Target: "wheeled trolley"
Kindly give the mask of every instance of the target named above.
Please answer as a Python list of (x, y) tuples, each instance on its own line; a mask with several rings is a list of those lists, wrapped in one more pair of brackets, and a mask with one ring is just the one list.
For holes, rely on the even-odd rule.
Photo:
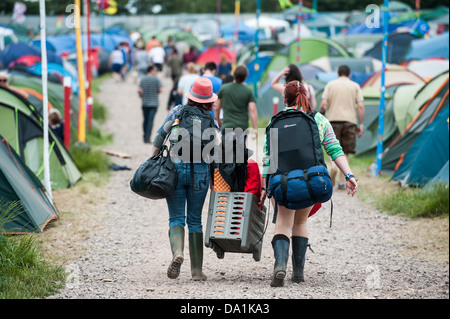
[(261, 210), (257, 205), (258, 199), (254, 194), (242, 192), (231, 192), (211, 191), (209, 209), (205, 237), (205, 246), (213, 249), (216, 253), (219, 259), (223, 259), (225, 252), (246, 253), (252, 253), (255, 261), (260, 261), (266, 218), (266, 208), (263, 206)]

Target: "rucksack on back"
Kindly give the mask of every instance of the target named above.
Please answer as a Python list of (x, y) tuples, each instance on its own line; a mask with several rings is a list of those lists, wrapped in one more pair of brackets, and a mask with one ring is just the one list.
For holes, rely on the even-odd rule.
[(322, 149), (318, 127), (313, 115), (295, 109), (281, 112), (274, 116), (266, 130), (268, 148), (270, 156), (270, 161), (268, 185), (268, 195), (273, 196), (279, 205), (295, 210), (312, 206), (316, 203), (324, 203), (332, 197), (332, 188), (331, 179), (327, 170)]
[[(177, 156), (184, 162), (198, 163), (202, 161), (202, 153), (205, 146), (213, 142), (215, 130), (218, 130), (211, 113), (199, 107), (188, 105), (184, 105), (177, 118), (179, 121), (179, 133), (177, 146), (174, 148), (178, 154), (174, 154)], [(189, 154), (183, 154), (182, 150), (189, 150)]]

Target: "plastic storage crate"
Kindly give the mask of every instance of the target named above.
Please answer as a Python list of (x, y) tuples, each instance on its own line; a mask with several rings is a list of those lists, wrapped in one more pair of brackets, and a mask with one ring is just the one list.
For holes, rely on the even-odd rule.
[(252, 253), (255, 260), (260, 262), (266, 217), (266, 209), (264, 206), (261, 211), (257, 205), (258, 200), (254, 194), (241, 192), (219, 192), (211, 191), (210, 202), (207, 223), (205, 238), (205, 246), (213, 249), (220, 259), (224, 258), (224, 252), (248, 253)]

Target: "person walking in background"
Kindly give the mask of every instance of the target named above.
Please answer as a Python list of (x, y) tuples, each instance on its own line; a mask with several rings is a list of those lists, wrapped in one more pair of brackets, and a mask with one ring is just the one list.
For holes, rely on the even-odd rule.
[(182, 99), (178, 92), (178, 86), (179, 80), (177, 77), (174, 81), (172, 89), (170, 93), (169, 92), (169, 97), (167, 106), (167, 110), (169, 111), (174, 107), (178, 105), (182, 104)]
[[(273, 79), (271, 83), (271, 87), (276, 91), (280, 93), (284, 94), (284, 89), (286, 84), (292, 81), (298, 81), (304, 84), (307, 92), (307, 98), (313, 110), (315, 110), (317, 105), (316, 101), (316, 97), (314, 88), (310, 85), (304, 82), (303, 77), (299, 68), (295, 64), (291, 64), (286, 67)], [(279, 82), (284, 77), (285, 79), (285, 84)]]
[(162, 91), (162, 84), (156, 75), (158, 71), (154, 65), (150, 65), (147, 70), (147, 74), (140, 82), (138, 90), (138, 93), (142, 100), (143, 118), (144, 116), (143, 127), (144, 134), (143, 137), (144, 143), (150, 143), (150, 138), (153, 126), (154, 117), (156, 113), (157, 109), (159, 105), (159, 95)]
[[(273, 275), (271, 283), (271, 287), (280, 287), (284, 285), (290, 245), (292, 239), (292, 281), (297, 283), (304, 282), (304, 268), (306, 251), (308, 246), (308, 238), (307, 221), (310, 214), (315, 205), (302, 209), (292, 210), (277, 203), (278, 212), (276, 218), (274, 234), (272, 241), (272, 245), (275, 259)], [(346, 158), (339, 142), (334, 135), (332, 126), (326, 118), (318, 112), (314, 113), (312, 108), (306, 98), (307, 92), (305, 86), (298, 81), (293, 81), (286, 84), (284, 95), (285, 111), (290, 111), (297, 110), (311, 114), (315, 114), (314, 119), (317, 124), (320, 141), (326, 152), (346, 176), (346, 183), (347, 193), (353, 196), (357, 190), (358, 183), (349, 166)], [(263, 185), (266, 185), (266, 180), (268, 174), (270, 163), (270, 157), (273, 150), (268, 149), (267, 134), (266, 137), (263, 162)], [(263, 205), (267, 194), (267, 190), (263, 188), (259, 205)], [(292, 136), (292, 141), (296, 141), (301, 136)], [(298, 144), (292, 143), (292, 147)], [(277, 150), (277, 146), (273, 149)], [(278, 167), (275, 168), (278, 172)]]
[[(327, 84), (322, 95), (322, 101), (320, 107), (320, 113), (325, 114), (332, 126), (337, 138), (341, 144), (348, 162), (348, 154), (356, 154), (356, 135), (360, 138), (363, 133), (363, 126), (365, 111), (363, 96), (359, 84), (349, 79), (351, 74), (349, 66), (341, 65), (338, 69), (338, 79), (332, 81)], [(345, 189), (344, 176), (341, 172), (339, 178), (338, 189)]]
[(232, 67), (232, 66), (231, 62), (228, 61), (226, 56), (225, 54), (221, 54), (220, 60), (220, 64), (218, 65), (217, 72), (217, 76), (221, 79), (223, 80), (224, 79), (229, 75), (231, 75)]
[(162, 71), (165, 59), (165, 52), (160, 43), (154, 46), (149, 52), (149, 56), (151, 63), (153, 63), (156, 67), (158, 72)]
[[(219, 91), (222, 84), (222, 80), (216, 76), (217, 67), (215, 63), (213, 62), (207, 62), (204, 67), (204, 71), (202, 75), (202, 77), (204, 77), (210, 79), (213, 85), (213, 92), (217, 95)], [(212, 110), (211, 113), (214, 117), (214, 110)]]
[(138, 78), (141, 79), (147, 74), (147, 70), (150, 63), (150, 59), (146, 50), (142, 47), (136, 47), (136, 49), (134, 53), (134, 57), (133, 61), (134, 67), (138, 74)]
[(165, 52), (165, 59), (164, 63), (166, 68), (165, 69), (165, 75), (168, 76), (170, 75), (171, 69), (169, 65), (169, 59), (172, 55), (175, 48), (175, 43), (172, 37), (173, 36), (168, 35), (167, 40), (163, 47), (163, 48)]
[(146, 45), (146, 51), (149, 52), (150, 52), (151, 49), (156, 46), (160, 46), (162, 45), (160, 41), (155, 37), (157, 36), (152, 36), (152, 39), (147, 42)]
[[(191, 154), (181, 154), (181, 159), (175, 155), (174, 161), (178, 176), (175, 192), (166, 199), (169, 211), (169, 238), (172, 254), (172, 260), (167, 270), (167, 276), (171, 279), (177, 278), (180, 273), (180, 268), (184, 260), (184, 249), (185, 225), (188, 225), (189, 252), (191, 264), (191, 271), (192, 279), (197, 281), (208, 279), (202, 270), (203, 262), (203, 245), (202, 212), (207, 193), (210, 185), (210, 168), (207, 160), (203, 156), (199, 162), (195, 162), (192, 148), (189, 148)], [(202, 130), (211, 128), (217, 131), (217, 136), (213, 137), (215, 146), (220, 139), (220, 133), (218, 129), (210, 112), (217, 95), (213, 93), (211, 81), (205, 78), (197, 78), (192, 88), (187, 94), (188, 101), (186, 105), (179, 105), (172, 109), (157, 132), (153, 141), (153, 155), (157, 154), (165, 141), (167, 134), (172, 131), (173, 124), (176, 119), (180, 119), (179, 126), (189, 132), (192, 137), (194, 133), (181, 125), (185, 122), (192, 124), (192, 117), (202, 122)], [(178, 134), (170, 135), (170, 144), (182, 143), (179, 139)]]
[(125, 54), (121, 51), (120, 46), (117, 46), (110, 56), (110, 60), (109, 62), (112, 74), (116, 81), (120, 81), (122, 78), (122, 69), (125, 62), (124, 55)]
[(183, 57), (185, 65), (187, 66), (190, 62), (196, 63), (198, 56), (194, 46), (190, 46), (189, 51), (185, 53), (184, 53)]
[(187, 73), (182, 76), (181, 77), (178, 83), (178, 92), (179, 94), (182, 98), (182, 103), (183, 105), (187, 104), (188, 99), (187, 95), (196, 79), (200, 77), (200, 76), (196, 71), (196, 67), (195, 63), (191, 62), (187, 64)]
[(168, 67), (170, 70), (171, 78), (175, 83), (175, 79), (179, 79), (181, 76), (183, 71), (184, 63), (183, 59), (182, 58), (179, 54), (177, 49), (174, 46), (172, 49), (172, 53), (168, 58)]
[[(221, 87), (218, 93), (218, 99), (215, 104), (215, 111), (214, 109), (215, 118), (221, 129), (223, 131), (228, 128), (234, 129), (239, 128), (244, 131), (248, 129), (249, 121), (249, 114), (255, 134), (257, 134), (257, 116), (256, 101), (251, 89), (247, 87), (244, 83), (248, 75), (248, 70), (245, 66), (241, 65), (234, 70), (234, 82), (225, 84)], [(223, 108), (223, 123), (220, 117), (220, 113)]]

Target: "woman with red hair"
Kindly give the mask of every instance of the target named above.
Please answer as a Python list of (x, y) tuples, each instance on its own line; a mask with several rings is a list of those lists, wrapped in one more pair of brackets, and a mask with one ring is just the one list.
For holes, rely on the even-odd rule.
[[(276, 205), (278, 210), (275, 225), (274, 236), (272, 242), (275, 260), (274, 269), (271, 286), (276, 287), (283, 286), (285, 277), (291, 239), (292, 239), (292, 260), (293, 266), (292, 281), (298, 283), (304, 281), (304, 271), (305, 258), (308, 242), (307, 220), (315, 206), (294, 210), (292, 210), (280, 205)], [(357, 190), (358, 183), (353, 174), (345, 157), (339, 142), (336, 138), (331, 125), (327, 119), (321, 114), (313, 110), (307, 98), (307, 91), (302, 83), (298, 81), (291, 81), (285, 85), (284, 96), (285, 110), (299, 110), (308, 113), (313, 116), (317, 124), (321, 143), (327, 153), (346, 177), (347, 182), (346, 186), (348, 194), (354, 195)], [(265, 152), (265, 157), (263, 160), (263, 185), (266, 185), (267, 174), (269, 166), (269, 152), (266, 139)], [(264, 202), (267, 192), (263, 187), (260, 204)]]

